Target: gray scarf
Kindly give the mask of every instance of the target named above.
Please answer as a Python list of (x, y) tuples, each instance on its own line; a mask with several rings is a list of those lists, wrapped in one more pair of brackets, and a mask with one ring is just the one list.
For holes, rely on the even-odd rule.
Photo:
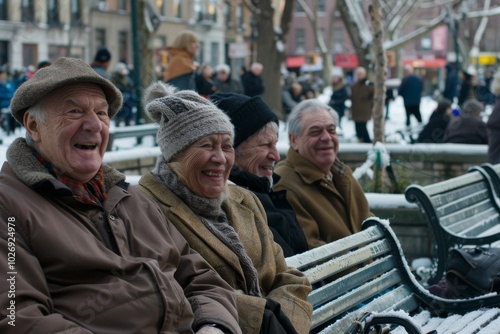
[(192, 192), (181, 182), (176, 174), (168, 165), (162, 155), (157, 160), (155, 169), (152, 172), (159, 180), (185, 203), (197, 216), (206, 227), (238, 256), (245, 275), (247, 294), (255, 296), (261, 296), (258, 278), (258, 274), (242, 243), (222, 207), (224, 200), (224, 193), (214, 199), (205, 198), (197, 195)]

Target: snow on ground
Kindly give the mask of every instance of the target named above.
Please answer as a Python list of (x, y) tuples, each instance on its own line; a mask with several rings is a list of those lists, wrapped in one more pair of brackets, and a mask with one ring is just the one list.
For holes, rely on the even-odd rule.
[[(405, 128), (405, 124), (406, 116), (405, 111), (401, 97), (397, 97), (390, 105), (389, 112), (389, 120), (386, 121), (385, 128), (385, 134), (395, 134), (397, 130), (401, 130)], [(354, 122), (343, 116), (341, 122), (340, 139), (341, 143), (356, 143), (355, 128)], [(23, 129), (18, 129), (14, 135), (8, 136), (0, 129), (0, 138), (3, 142), (0, 146), (0, 166), (6, 159), (6, 152), (7, 148), (14, 139), (20, 136), (24, 137), (25, 133)], [(428, 97), (423, 97), (421, 104), (421, 111), (424, 123), (426, 123), (430, 115), (437, 105), (437, 102)], [(132, 148), (137, 147), (136, 142), (134, 138), (125, 138), (114, 141), (116, 145), (115, 149), (125, 151)], [(280, 126), (278, 149), (282, 152), (288, 148), (288, 137), (284, 122)], [(145, 137), (140, 147), (153, 147), (153, 139), (150, 137)], [(368, 131), (373, 138), (373, 121), (368, 121)], [(325, 93), (318, 98), (324, 102), (328, 100), (328, 91), (325, 89)], [(412, 116), (412, 125), (417, 125), (416, 119)], [(110, 125), (113, 129), (114, 124)], [(145, 155), (145, 152), (140, 153)]]

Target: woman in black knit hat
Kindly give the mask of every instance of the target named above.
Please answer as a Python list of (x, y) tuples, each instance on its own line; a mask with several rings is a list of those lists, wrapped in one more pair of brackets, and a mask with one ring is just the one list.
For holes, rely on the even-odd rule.
[(210, 96), (211, 100), (230, 117), (231, 121), (235, 128), (235, 163), (228, 178), (234, 183), (251, 191), (258, 197), (265, 209), (269, 226), (274, 236), (274, 240), (282, 247), (285, 257), (301, 253), (308, 250), (306, 239), (293, 210), (286, 198), (286, 190), (274, 192), (271, 187), (281, 178), (273, 172), (274, 165), (281, 159), (276, 147), (278, 139), (278, 119), (276, 115), (263, 100), (260, 96), (252, 97), (234, 93), (217, 93)]

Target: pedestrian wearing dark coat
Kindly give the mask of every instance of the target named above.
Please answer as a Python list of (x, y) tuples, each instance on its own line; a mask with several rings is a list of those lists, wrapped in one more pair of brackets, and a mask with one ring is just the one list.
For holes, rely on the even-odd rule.
[(402, 96), (406, 112), (406, 126), (410, 126), (411, 122), (411, 114), (417, 119), (418, 123), (422, 123), (422, 117), (420, 111), (420, 103), (423, 90), (423, 83), (421, 78), (414, 73), (414, 69), (410, 64), (405, 67), (405, 75), (401, 83), (398, 91), (398, 95)]
[(281, 178), (272, 171), (275, 163), (281, 159), (276, 147), (278, 128), (278, 117), (260, 97), (250, 98), (241, 94), (223, 93), (216, 93), (209, 98), (230, 117), (232, 123), (235, 127), (235, 165), (232, 170), (229, 179), (236, 184), (253, 192), (260, 200), (266, 212), (268, 224), (273, 234), (275, 241), (282, 247), (285, 257), (291, 256), (308, 250), (306, 239), (292, 208), (286, 199), (286, 191), (273, 191), (272, 186)]
[(451, 101), (447, 99), (442, 99), (438, 104), (437, 108), (433, 112), (430, 117), (428, 122), (421, 131), (417, 140), (417, 143), (444, 143), (444, 138), (445, 130), (450, 120), (451, 115), (452, 111), (451, 106)]
[(263, 65), (259, 63), (252, 63), (250, 70), (244, 73), (241, 77), (241, 82), (243, 86), (244, 90), (244, 94), (251, 97), (256, 96), (262, 95), (265, 89), (263, 81), (261, 76), (263, 69)]
[[(11, 105), (12, 114), (26, 129), (26, 138), (16, 138), (7, 151), (7, 160), (0, 173), (0, 247), (4, 249), (15, 240), (15, 270), (17, 274), (15, 298), (8, 297), (7, 283), (0, 284), (0, 333), (151, 333), (239, 333), (235, 292), (196, 251), (192, 249), (181, 235), (163, 215), (157, 204), (126, 182), (123, 174), (102, 163), (108, 140), (110, 119), (115, 116), (122, 104), (121, 92), (108, 80), (102, 77), (83, 61), (75, 58), (60, 58), (50, 66), (39, 70), (15, 92)], [(8, 323), (8, 308), (15, 299), (15, 326)], [(7, 256), (1, 256), (0, 267), (7, 272)]]
[(367, 80), (365, 68), (360, 67), (356, 69), (357, 80), (351, 87), (351, 99), (352, 103), (350, 112), (351, 118), (355, 123), (356, 134), (359, 141), (366, 143), (372, 143), (367, 128), (367, 123), (372, 117), (374, 90), (374, 86)]
[(461, 72), (462, 76), (459, 93), (458, 98), (458, 104), (461, 109), (463, 105), (467, 100), (476, 98), (474, 91), (474, 80), (476, 75), (476, 71), (473, 66), (469, 66), (469, 67)]
[(458, 96), (459, 80), (458, 73), (456, 69), (454, 64), (449, 63), (445, 65), (446, 72), (446, 76), (445, 87), (443, 93), (443, 98), (445, 98), (453, 102), (454, 98)]
[(329, 106), (333, 108), (337, 113), (339, 117), (339, 126), (340, 128), (342, 117), (344, 116), (346, 107), (345, 105), (345, 101), (350, 98), (350, 95), (348, 87), (345, 82), (341, 70), (335, 70), (332, 75), (332, 92), (329, 103)]
[(336, 116), (334, 111), (325, 104), (316, 99), (310, 99), (299, 103), (290, 116), (288, 130), (290, 141), (290, 146), (286, 158), (277, 165), (276, 172), (282, 177), (274, 187), (275, 191), (287, 190), (287, 198), (294, 210), (307, 240), (309, 248), (314, 248), (353, 234), (360, 230), (362, 221), (371, 216), (368, 203), (362, 188), (352, 174), (352, 170), (338, 159), (337, 155), (339, 147), (338, 135), (336, 133)]
[(482, 104), (476, 100), (470, 99), (465, 102), (461, 110), (460, 116), (453, 119), (451, 121), (446, 128), (445, 132), (444, 141), (446, 143), (479, 144), (488, 144), (488, 140), (486, 124), (481, 120), (481, 113), (483, 110)]
[(494, 94), (496, 99), (495, 104), (487, 122), (488, 146), (488, 162), (492, 164), (496, 164), (500, 163), (500, 71), (497, 71), (494, 76), (491, 88), (492, 93)]
[(214, 85), (218, 92), (225, 93), (233, 93), (244, 94), (243, 88), (239, 80), (233, 79), (230, 75), (231, 71), (229, 65), (225, 64), (219, 64), (216, 68), (216, 77), (214, 80)]

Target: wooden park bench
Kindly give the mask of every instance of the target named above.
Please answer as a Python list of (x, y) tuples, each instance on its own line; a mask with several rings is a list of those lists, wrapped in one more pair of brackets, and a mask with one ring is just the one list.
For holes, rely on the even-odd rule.
[(117, 127), (109, 131), (109, 138), (107, 147), (107, 151), (112, 151), (114, 142), (114, 139), (135, 137), (139, 144), (143, 137), (150, 135), (154, 137), (155, 144), (156, 146), (156, 136), (158, 129), (158, 124), (154, 123), (147, 123), (149, 124), (127, 126), (125, 127)]
[[(416, 281), (402, 253), (401, 246), (388, 222), (377, 218), (369, 218), (363, 224), (363, 230), (358, 233), (286, 259), (288, 265), (299, 269), (308, 277), (313, 286), (313, 290), (309, 295), (309, 300), (313, 306), (311, 333), (331, 334), (347, 333), (362, 322), (359, 318), (368, 313), (368, 320), (372, 318), (376, 321), (392, 325), (392, 333), (428, 333), (438, 328), (438, 333), (478, 333), (477, 329), (491, 330), (500, 328), (500, 302), (500, 295), (491, 294), (471, 299), (449, 300), (432, 295)], [(451, 330), (454, 325), (456, 331)]]
[(411, 185), (405, 189), (405, 197), (409, 202), (418, 204), (426, 215), (433, 244), (433, 270), (428, 284), (435, 284), (443, 277), (444, 271), (450, 248), (466, 246), (498, 245), (500, 241), (500, 208), (495, 195), (491, 178), (481, 167), (474, 167), (466, 174), (426, 186)]

